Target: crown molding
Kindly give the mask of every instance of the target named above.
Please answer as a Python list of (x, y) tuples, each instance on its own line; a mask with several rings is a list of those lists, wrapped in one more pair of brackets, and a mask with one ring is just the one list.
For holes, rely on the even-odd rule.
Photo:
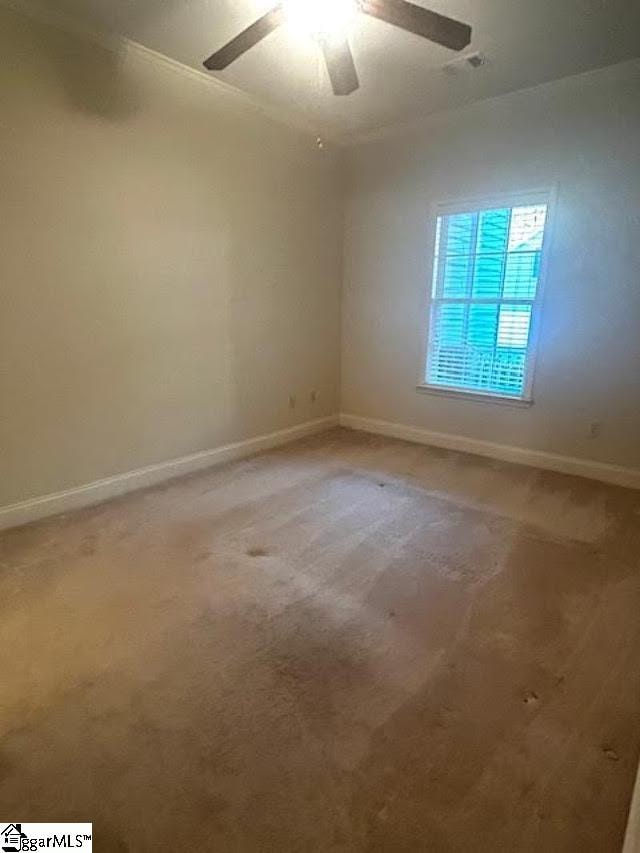
[(95, 29), (66, 13), (48, 6), (41, 0), (0, 0), (0, 6), (98, 45), (113, 52), (125, 52), (152, 63), (161, 64), (208, 86), (210, 90), (252, 110), (275, 123), (296, 131), (315, 140), (320, 136), (327, 143), (339, 148), (353, 148), (427, 130), (434, 123), (445, 121), (459, 113), (503, 98), (543, 89), (559, 84), (566, 84), (580, 78), (598, 78), (607, 74), (622, 79), (640, 74), (640, 58), (631, 58), (615, 64), (587, 70), (534, 85), (486, 97), (453, 107), (438, 109), (416, 119), (395, 122), (366, 130), (358, 130), (340, 134), (312, 124), (300, 117), (299, 113), (265, 101), (241, 89), (124, 36)]
[(341, 146), (352, 148), (426, 132), (436, 124), (444, 123), (457, 116), (473, 109), (481, 109), (487, 105), (508, 98), (513, 98), (555, 87), (594, 82), (608, 77), (614, 82), (637, 78), (640, 74), (640, 57), (635, 57), (612, 64), (590, 69), (532, 85), (469, 101), (458, 106), (436, 109), (418, 118), (386, 124), (377, 128), (352, 133), (340, 139)]
[(293, 112), (266, 102), (205, 72), (192, 67), (117, 33), (110, 33), (94, 28), (59, 10), (50, 8), (39, 0), (0, 0), (0, 6), (34, 20), (116, 53), (122, 53), (139, 58), (152, 64), (162, 65), (207, 87), (209, 91), (256, 112), (268, 120), (316, 140), (320, 134), (324, 142), (337, 146), (345, 144), (341, 138), (317, 129)]

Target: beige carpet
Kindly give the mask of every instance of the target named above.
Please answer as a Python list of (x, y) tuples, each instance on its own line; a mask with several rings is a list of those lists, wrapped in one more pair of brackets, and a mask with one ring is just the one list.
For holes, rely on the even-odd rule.
[(6, 533), (0, 537), (0, 817), (24, 821), (93, 821), (96, 851), (506, 851), (607, 853), (620, 850), (640, 748), (640, 493), (337, 429), (319, 437), (77, 513)]

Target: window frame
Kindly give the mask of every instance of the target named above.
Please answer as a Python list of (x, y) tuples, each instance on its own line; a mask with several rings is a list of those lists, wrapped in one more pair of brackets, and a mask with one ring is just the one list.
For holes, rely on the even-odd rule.
[[(528, 407), (534, 404), (534, 378), (539, 346), (541, 322), (547, 280), (548, 264), (554, 228), (557, 188), (554, 184), (537, 189), (472, 196), (437, 202), (430, 206), (427, 244), (429, 248), (426, 268), (428, 277), (426, 288), (423, 281), (423, 297), (421, 309), (421, 347), (417, 391), (445, 397), (519, 407)], [(427, 381), (432, 312), (434, 301), (433, 286), (436, 257), (437, 219), (441, 216), (459, 213), (471, 213), (503, 207), (529, 206), (543, 203), (548, 206), (540, 258), (540, 269), (535, 299), (531, 302), (532, 308), (525, 383), (522, 396), (513, 396), (487, 391), (478, 391), (431, 384)]]

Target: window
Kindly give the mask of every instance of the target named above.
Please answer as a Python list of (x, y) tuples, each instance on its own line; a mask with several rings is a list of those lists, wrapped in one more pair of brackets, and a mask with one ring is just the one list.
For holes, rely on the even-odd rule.
[(530, 400), (533, 366), (533, 342), (540, 304), (540, 274), (549, 200), (547, 194), (538, 193), (525, 198), (511, 199), (496, 205), (439, 208), (437, 219), (429, 331), (424, 388), (525, 400)]

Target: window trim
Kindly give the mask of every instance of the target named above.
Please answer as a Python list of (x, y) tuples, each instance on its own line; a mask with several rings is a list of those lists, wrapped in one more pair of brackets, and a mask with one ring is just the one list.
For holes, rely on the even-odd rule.
[[(420, 327), (421, 337), (420, 362), (416, 391), (454, 399), (527, 408), (534, 404), (534, 379), (539, 346), (541, 323), (544, 307), (550, 250), (553, 240), (558, 186), (554, 184), (535, 189), (464, 197), (432, 203), (429, 210), (427, 241), (429, 248), (426, 267), (427, 277), (427, 287), (423, 277)], [(526, 206), (542, 203), (547, 204), (547, 214), (540, 260), (540, 269), (536, 296), (533, 301), (526, 378), (522, 397), (435, 385), (426, 382), (432, 315), (437, 220), (439, 216), (461, 213), (475, 212), (492, 208)]]

